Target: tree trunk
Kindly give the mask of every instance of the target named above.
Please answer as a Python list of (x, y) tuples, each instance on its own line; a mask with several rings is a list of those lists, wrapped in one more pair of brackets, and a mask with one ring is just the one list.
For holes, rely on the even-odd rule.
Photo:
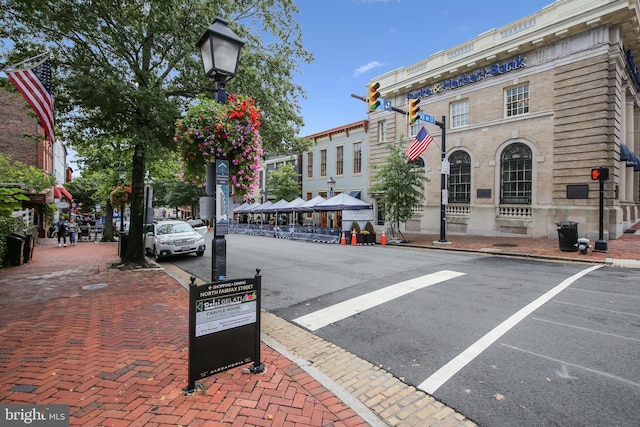
[(110, 199), (107, 199), (105, 214), (105, 223), (102, 230), (103, 234), (102, 239), (103, 242), (111, 242), (115, 241), (114, 236), (114, 231), (112, 217), (113, 219), (113, 212), (114, 210), (112, 205)]
[(131, 205), (131, 213), (126, 252), (121, 256), (124, 263), (133, 266), (148, 266), (145, 256), (143, 235), (144, 183), (146, 163), (145, 152), (143, 147), (143, 143), (136, 143), (133, 158), (132, 184)]

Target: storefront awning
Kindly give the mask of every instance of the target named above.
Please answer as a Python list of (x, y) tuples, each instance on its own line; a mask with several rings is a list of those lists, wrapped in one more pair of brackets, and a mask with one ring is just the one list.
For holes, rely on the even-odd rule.
[(68, 201), (71, 201), (73, 197), (72, 196), (64, 187), (54, 187), (54, 198), (60, 199), (63, 195)]
[(620, 161), (625, 161), (627, 167), (634, 167), (634, 171), (640, 171), (640, 157), (629, 149), (625, 144), (621, 142), (620, 145)]

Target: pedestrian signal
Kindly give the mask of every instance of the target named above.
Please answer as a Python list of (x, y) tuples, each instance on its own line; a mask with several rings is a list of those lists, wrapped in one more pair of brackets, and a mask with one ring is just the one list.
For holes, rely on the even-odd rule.
[(376, 82), (377, 83), (369, 84), (369, 95), (368, 99), (369, 105), (369, 112), (373, 112), (377, 110), (378, 109), (380, 105), (380, 101), (377, 99), (380, 97), (380, 93), (378, 91), (380, 84)]
[(413, 124), (418, 121), (419, 117), (418, 114), (420, 110), (421, 109), (417, 106), (420, 102), (420, 98), (415, 98), (417, 99), (413, 99), (409, 100), (409, 124)]
[(605, 167), (600, 167), (598, 168), (592, 168), (591, 171), (591, 179), (594, 180), (605, 181), (609, 179), (609, 169)]

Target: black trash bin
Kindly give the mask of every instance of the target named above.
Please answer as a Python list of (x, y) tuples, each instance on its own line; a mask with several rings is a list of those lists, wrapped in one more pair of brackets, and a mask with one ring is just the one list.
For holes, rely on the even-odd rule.
[(122, 258), (126, 252), (127, 248), (128, 240), (128, 232), (122, 232), (122, 230), (119, 234), (119, 254)]
[(7, 265), (18, 266), (23, 263), (24, 255), (24, 249), (26, 242), (26, 236), (16, 233), (11, 233), (7, 238), (7, 252), (5, 257), (5, 261)]
[(27, 234), (23, 236), (25, 240), (25, 243), (23, 249), (23, 263), (27, 264), (32, 257), (33, 245), (33, 236), (29, 234)]
[(558, 229), (559, 247), (561, 251), (573, 252), (578, 251), (577, 240), (578, 242), (578, 223), (573, 221), (563, 221), (556, 223)]

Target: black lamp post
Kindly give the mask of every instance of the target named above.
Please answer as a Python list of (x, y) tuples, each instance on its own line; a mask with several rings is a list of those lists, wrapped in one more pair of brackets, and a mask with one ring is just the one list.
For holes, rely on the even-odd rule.
[(329, 189), (329, 197), (333, 197), (334, 195), (334, 190), (336, 182), (334, 178), (332, 177), (330, 177), (330, 178), (327, 182)]
[[(217, 17), (201, 37), (197, 44), (199, 48), (206, 76), (215, 79), (217, 95), (216, 99), (218, 103), (226, 104), (226, 82), (235, 76), (237, 69), (240, 51), (245, 42), (236, 35), (228, 26), (226, 21)], [(212, 242), (212, 281), (226, 279), (226, 243), (224, 235), (218, 235), (216, 224), (217, 219), (216, 186), (216, 169), (215, 162), (209, 161), (206, 166), (206, 195), (213, 198), (212, 206), (213, 210), (212, 216), (214, 235)]]
[[(331, 176), (327, 182), (329, 189), (329, 198), (332, 198), (334, 195), (334, 190), (336, 182), (334, 178), (332, 177)], [(329, 227), (333, 229), (333, 213), (330, 213), (329, 222)]]

